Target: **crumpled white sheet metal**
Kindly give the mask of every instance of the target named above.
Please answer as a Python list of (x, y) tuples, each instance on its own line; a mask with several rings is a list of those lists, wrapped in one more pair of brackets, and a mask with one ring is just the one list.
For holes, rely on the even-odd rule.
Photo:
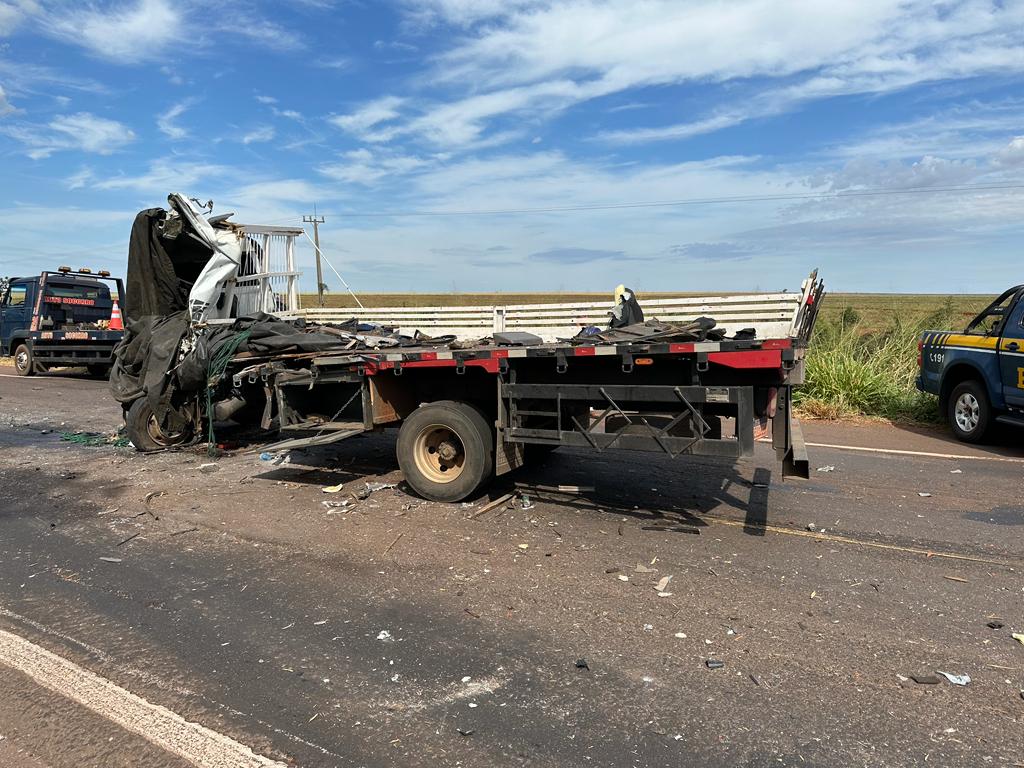
[[(188, 308), (190, 319), (193, 324), (230, 317), (233, 303), (234, 286), (242, 256), (242, 236), (234, 230), (214, 228), (193, 206), (190, 200), (180, 193), (173, 193), (167, 197), (172, 208), (186, 220), (195, 234), (213, 250), (213, 255), (200, 274), (189, 293)], [(224, 299), (218, 309), (218, 303), (223, 293)]]

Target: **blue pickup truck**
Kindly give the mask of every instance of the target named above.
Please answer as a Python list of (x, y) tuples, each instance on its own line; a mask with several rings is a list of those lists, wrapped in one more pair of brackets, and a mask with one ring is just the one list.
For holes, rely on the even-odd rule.
[(110, 287), (116, 287), (116, 297), (124, 297), (123, 282), (103, 270), (96, 273), (84, 268), (74, 271), (65, 266), (55, 272), (44, 272), (37, 276), (10, 278), (0, 281), (0, 354), (13, 356), (15, 373), (25, 376), (32, 375), (53, 366), (85, 366), (93, 376), (107, 376), (112, 362), (112, 351), (123, 335), (119, 313), (115, 311), (115, 299)]
[(918, 342), (920, 374), (917, 380), (918, 389), (938, 396), (940, 405), (956, 438), (969, 443), (982, 443), (995, 422), (1024, 427), (1024, 284), (1005, 291), (983, 311), (961, 332), (925, 331)]

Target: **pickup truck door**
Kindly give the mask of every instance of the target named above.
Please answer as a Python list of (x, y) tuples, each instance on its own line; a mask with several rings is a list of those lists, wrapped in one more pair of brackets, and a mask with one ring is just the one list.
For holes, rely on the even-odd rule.
[(11, 351), (7, 347), (11, 336), (16, 332), (28, 328), (31, 315), (31, 292), (27, 283), (14, 281), (0, 300), (0, 342), (4, 347), (0, 352), (5, 355)]
[(1004, 321), (999, 346), (999, 361), (1004, 399), (1008, 406), (1020, 408), (1024, 408), (1024, 293), (1019, 296), (1009, 315)]

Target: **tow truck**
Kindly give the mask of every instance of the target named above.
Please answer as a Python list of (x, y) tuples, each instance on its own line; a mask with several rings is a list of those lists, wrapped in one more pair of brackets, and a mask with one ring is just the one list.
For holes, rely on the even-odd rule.
[(0, 352), (14, 358), (15, 373), (24, 376), (33, 375), (54, 366), (85, 366), (93, 377), (106, 377), (112, 363), (112, 351), (123, 335), (118, 316), (111, 322), (116, 300), (110, 291), (113, 286), (119, 299), (125, 295), (122, 280), (111, 276), (105, 269), (94, 272), (88, 268), (73, 269), (62, 265), (57, 271), (44, 271), (39, 276), (7, 278), (0, 283)]
[(938, 396), (940, 409), (945, 416), (955, 437), (966, 443), (983, 443), (996, 422), (1024, 427), (1024, 284), (1007, 289), (973, 319), (963, 331), (928, 330), (922, 333), (918, 343), (920, 372), (916, 384), (920, 391)]

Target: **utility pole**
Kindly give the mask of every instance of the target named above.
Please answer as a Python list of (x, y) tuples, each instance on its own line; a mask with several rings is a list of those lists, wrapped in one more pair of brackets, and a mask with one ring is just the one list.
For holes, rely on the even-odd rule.
[(318, 229), (318, 225), (325, 222), (324, 216), (316, 216), (316, 208), (314, 205), (314, 214), (311, 216), (303, 216), (303, 223), (312, 223), (314, 230), (314, 239), (316, 262), (317, 283), (318, 303), (320, 307), (324, 307), (323, 285), (320, 247)]

